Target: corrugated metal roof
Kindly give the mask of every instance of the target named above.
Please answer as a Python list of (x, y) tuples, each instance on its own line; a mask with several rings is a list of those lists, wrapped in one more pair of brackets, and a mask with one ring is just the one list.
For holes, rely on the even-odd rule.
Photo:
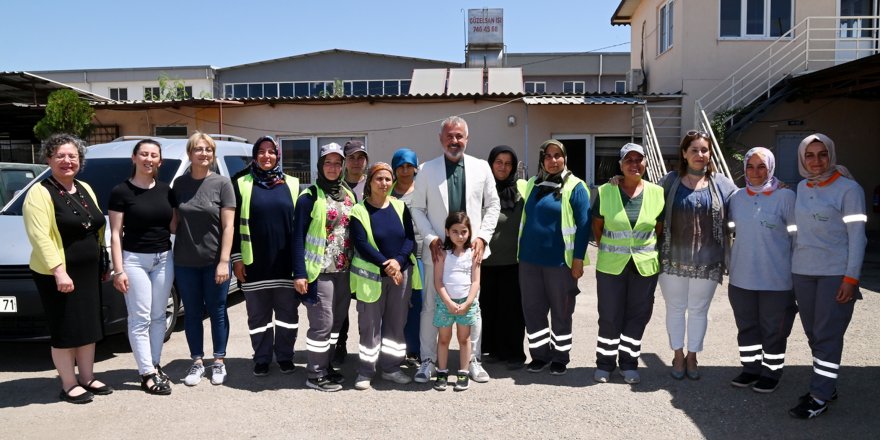
[(449, 69), (449, 79), (447, 89), (447, 94), (453, 95), (462, 94), (479, 94), (483, 92), (483, 68), (464, 68), (462, 69)]
[(0, 72), (0, 103), (46, 104), (48, 95), (55, 90), (68, 89), (72, 90), (85, 99), (96, 101), (107, 101), (109, 98), (80, 89), (27, 72), (19, 71)]
[(497, 93), (524, 93), (524, 86), (522, 74), (522, 68), (492, 68), (488, 70), (488, 91), (490, 94)]
[(599, 104), (622, 105), (634, 105), (645, 104), (644, 100), (638, 98), (622, 96), (528, 96), (522, 98), (527, 105), (594, 105)]

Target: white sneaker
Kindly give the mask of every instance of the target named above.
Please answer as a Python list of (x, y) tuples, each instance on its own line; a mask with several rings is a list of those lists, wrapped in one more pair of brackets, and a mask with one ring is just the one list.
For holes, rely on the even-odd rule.
[(212, 369), (211, 382), (214, 385), (219, 385), (223, 384), (227, 375), (225, 364), (219, 362), (215, 362), (210, 369)]
[(414, 377), (415, 382), (420, 383), (427, 383), (435, 372), (435, 367), (433, 361), (430, 359), (426, 359), (422, 361), (422, 362)]
[(472, 359), (469, 366), (469, 375), (472, 380), (479, 383), (485, 383), (490, 380), (490, 376), (476, 359)]
[(359, 374), (356, 379), (353, 387), (357, 390), (367, 390), (371, 388), (371, 378), (364, 376)]
[(198, 384), (201, 380), (205, 373), (205, 369), (203, 363), (199, 362), (195, 362), (188, 371), (187, 375), (184, 379), (184, 383), (188, 386), (194, 386)]
[(382, 379), (390, 381), (399, 384), (408, 384), (412, 382), (412, 378), (399, 370), (392, 373), (388, 373), (382, 372)]

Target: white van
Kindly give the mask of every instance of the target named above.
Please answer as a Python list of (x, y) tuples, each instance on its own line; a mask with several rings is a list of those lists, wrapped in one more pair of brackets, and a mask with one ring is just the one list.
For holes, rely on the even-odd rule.
[[(27, 191), (49, 174), (47, 169), (21, 191), (16, 196), (0, 213), (0, 241), (3, 245), (3, 250), (0, 254), (0, 340), (48, 340), (48, 331), (41, 302), (28, 266), (31, 250), (22, 219), (22, 205)], [(85, 163), (76, 178), (86, 182), (93, 188), (99, 205), (106, 216), (110, 193), (113, 187), (129, 178), (132, 166), (131, 158), (133, 147), (138, 141), (150, 137), (123, 137), (112, 142), (88, 147)], [(217, 143), (215, 172), (228, 177), (234, 175), (250, 164), (252, 147), (245, 139), (224, 135), (211, 135)], [(190, 164), (186, 151), (186, 139), (149, 138), (161, 143), (163, 162), (159, 172), (159, 180), (171, 183), (176, 177), (188, 172)], [(123, 296), (107, 281), (102, 285), (102, 304), (105, 335), (125, 332), (127, 327), (127, 312)], [(175, 288), (173, 288), (166, 315), (166, 338), (170, 336), (181, 310), (181, 303)], [(238, 289), (234, 276), (230, 281), (230, 293)], [(109, 226), (106, 230), (105, 242), (109, 248)]]

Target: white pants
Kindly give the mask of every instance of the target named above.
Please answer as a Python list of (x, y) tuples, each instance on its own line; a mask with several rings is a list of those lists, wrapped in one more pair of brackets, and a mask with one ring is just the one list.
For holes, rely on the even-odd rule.
[[(424, 272), (423, 298), (421, 314), (420, 315), (420, 328), (419, 335), (421, 348), (420, 349), (420, 356), (422, 361), (430, 359), (436, 363), (437, 359), (438, 328), (433, 325), (433, 321), (437, 292), (434, 285), (434, 276), (433, 278), (434, 265), (430, 254), (430, 250), (426, 248), (427, 252), (423, 260)], [(471, 328), (472, 358), (480, 361), (481, 355), (481, 341), (482, 319), (480, 314), (477, 314), (476, 322)]]
[(123, 251), (123, 269), (129, 279), (129, 287), (125, 297), (128, 314), (128, 335), (133, 354), (137, 363), (139, 374), (143, 375), (153, 371), (155, 365), (160, 364), (161, 353), (166, 329), (166, 309), (174, 277), (173, 255), (171, 251), (156, 253), (138, 253)]
[(660, 274), (659, 283), (666, 305), (666, 323), (670, 346), (674, 351), (684, 348), (685, 331), (687, 331), (687, 352), (699, 352), (703, 350), (703, 340), (706, 333), (708, 321), (708, 311), (718, 283), (712, 280), (690, 278), (666, 274)]

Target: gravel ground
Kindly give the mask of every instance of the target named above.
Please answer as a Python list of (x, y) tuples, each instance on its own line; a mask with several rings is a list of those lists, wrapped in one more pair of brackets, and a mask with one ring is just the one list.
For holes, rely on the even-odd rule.
[[(705, 351), (699, 355), (702, 379), (677, 381), (668, 376), (672, 355), (666, 339), (664, 303), (658, 288), (653, 316), (643, 339), (641, 385), (627, 386), (616, 373), (611, 383), (595, 384), (592, 379), (597, 321), (594, 272), (591, 266), (582, 278), (574, 320), (574, 347), (567, 375), (559, 377), (508, 370), (502, 365), (485, 365), (493, 378), (488, 384), (474, 384), (465, 392), (435, 392), (427, 384), (393, 385), (376, 378), (372, 391), (357, 391), (352, 388), (357, 360), (357, 332), (354, 324), (348, 344), (349, 355), (343, 370), (348, 380), (343, 391), (324, 394), (304, 387), (304, 329), (296, 345), (296, 372), (282, 376), (273, 363), (268, 377), (254, 378), (244, 305), (240, 296), (231, 298), (230, 315), (232, 326), (227, 362), (229, 373), (226, 385), (213, 387), (207, 379), (196, 387), (186, 387), (181, 380), (190, 364), (183, 331), (178, 329), (164, 348), (163, 361), (176, 383), (171, 396), (150, 396), (142, 392), (125, 336), (113, 336), (98, 344), (97, 376), (117, 389), (111, 396), (98, 396), (91, 405), (72, 405), (58, 401), (59, 384), (45, 344), (0, 343), (0, 437), (12, 439), (37, 438), (134, 438), (206, 435), (233, 438), (390, 438), (406, 436), (417, 438), (705, 438), (877, 438), (880, 428), (877, 409), (880, 405), (880, 346), (872, 341), (879, 328), (873, 318), (880, 315), (880, 252), (868, 257), (863, 285), (864, 301), (859, 302), (847, 335), (839, 385), (840, 397), (820, 419), (805, 421), (792, 419), (786, 412), (807, 389), (812, 362), (801, 324), (797, 320), (789, 341), (784, 379), (775, 394), (763, 395), (728, 385), (739, 369), (734, 320), (728, 301), (726, 283), (717, 290), (710, 312)], [(307, 328), (304, 311), (299, 328)]]

